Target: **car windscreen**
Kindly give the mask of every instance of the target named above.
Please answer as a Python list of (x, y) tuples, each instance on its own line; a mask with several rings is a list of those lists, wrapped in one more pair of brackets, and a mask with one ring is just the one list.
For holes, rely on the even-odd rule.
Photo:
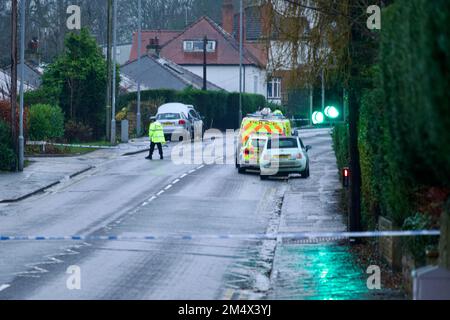
[(181, 118), (180, 114), (176, 113), (167, 113), (163, 114), (159, 114), (157, 117), (157, 120), (179, 120)]
[(298, 140), (295, 138), (281, 138), (279, 139), (271, 139), (269, 140), (267, 145), (267, 149), (281, 149), (298, 148)]

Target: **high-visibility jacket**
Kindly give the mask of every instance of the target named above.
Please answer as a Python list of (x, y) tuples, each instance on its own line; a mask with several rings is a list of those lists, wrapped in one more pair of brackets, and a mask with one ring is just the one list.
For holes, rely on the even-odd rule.
[(163, 126), (159, 122), (155, 122), (151, 124), (150, 123), (149, 132), (149, 137), (151, 142), (156, 143), (164, 143), (166, 142), (164, 134)]
[(279, 110), (278, 109), (274, 111), (273, 114), (273, 115), (278, 116), (283, 116), (283, 113)]

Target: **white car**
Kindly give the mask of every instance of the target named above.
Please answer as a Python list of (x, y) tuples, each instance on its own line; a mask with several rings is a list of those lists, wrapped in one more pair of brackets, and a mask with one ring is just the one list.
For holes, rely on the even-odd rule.
[(204, 129), (204, 124), (202, 118), (192, 105), (187, 105), (180, 103), (168, 103), (159, 107), (156, 119), (161, 122), (164, 128), (164, 134), (170, 141), (173, 135), (176, 139), (174, 140), (189, 139), (200, 139), (203, 137)]
[(281, 174), (287, 174), (295, 173), (300, 174), (302, 178), (308, 178), (310, 174), (308, 150), (312, 149), (310, 145), (305, 147), (302, 141), (299, 137), (279, 137), (268, 139), (261, 154), (261, 157), (259, 162), (260, 170), (260, 178), (265, 181), (270, 176)]

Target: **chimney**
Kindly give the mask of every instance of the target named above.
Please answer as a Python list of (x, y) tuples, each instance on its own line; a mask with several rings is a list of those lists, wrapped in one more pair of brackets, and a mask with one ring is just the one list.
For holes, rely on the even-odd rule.
[(234, 11), (233, 0), (224, 0), (224, 2), (222, 8), (222, 28), (227, 32), (230, 34), (233, 34), (234, 18)]
[(147, 54), (153, 56), (158, 57), (159, 59), (161, 48), (159, 44), (159, 38), (157, 37), (150, 39), (149, 44), (147, 47)]

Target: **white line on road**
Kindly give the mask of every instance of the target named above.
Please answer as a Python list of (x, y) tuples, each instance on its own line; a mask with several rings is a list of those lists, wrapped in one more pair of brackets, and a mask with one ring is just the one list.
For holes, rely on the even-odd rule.
[(196, 170), (194, 169), (192, 170), (190, 170), (189, 173), (190, 174), (194, 173)]
[(170, 189), (171, 187), (172, 189), (172, 185), (171, 184), (169, 185), (165, 188), (166, 191)]
[(179, 178), (181, 179), (185, 178), (188, 174), (184, 173), (186, 174), (184, 174)]
[(157, 192), (157, 196), (163, 195), (162, 194), (166, 191), (162, 190), (158, 193)]
[(180, 180), (180, 179), (177, 179), (173, 181), (172, 184), (176, 184), (181, 181)]
[(0, 286), (0, 292), (10, 287), (10, 285), (8, 284), (4, 284)]
[(197, 170), (199, 170), (205, 167), (206, 166), (202, 165), (198, 167)]
[(152, 196), (149, 200), (148, 198), (148, 202), (151, 202), (155, 200), (156, 198), (156, 196)]

